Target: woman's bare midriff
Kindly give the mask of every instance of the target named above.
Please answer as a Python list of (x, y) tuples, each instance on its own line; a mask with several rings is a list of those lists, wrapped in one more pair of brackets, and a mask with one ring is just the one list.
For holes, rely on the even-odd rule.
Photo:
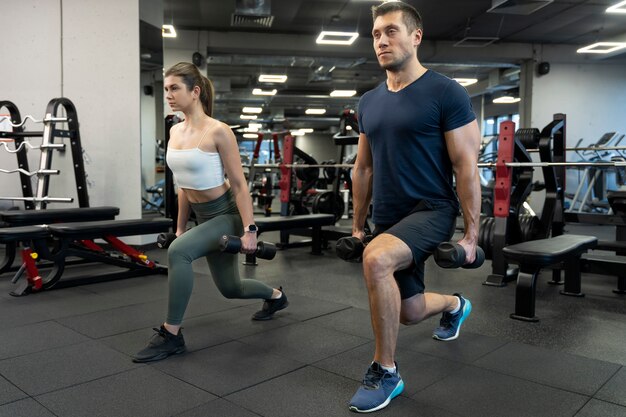
[(190, 203), (203, 203), (212, 201), (222, 196), (230, 187), (230, 186), (227, 180), (225, 183), (217, 187), (205, 190), (184, 189), (185, 195)]

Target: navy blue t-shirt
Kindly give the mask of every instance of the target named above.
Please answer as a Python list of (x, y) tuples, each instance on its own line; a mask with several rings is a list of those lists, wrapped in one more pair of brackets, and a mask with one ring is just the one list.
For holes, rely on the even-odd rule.
[(457, 198), (453, 188), (452, 178), (453, 172), (443, 133), (466, 125), (476, 119), (467, 90), (455, 81), (433, 71), (429, 70), (418, 79), (398, 92), (388, 91), (386, 81), (361, 96), (358, 109), (359, 130), (366, 135), (371, 149), (373, 162), (373, 220), (375, 224), (393, 224), (405, 217), (422, 200), (449, 200), (457, 204)]

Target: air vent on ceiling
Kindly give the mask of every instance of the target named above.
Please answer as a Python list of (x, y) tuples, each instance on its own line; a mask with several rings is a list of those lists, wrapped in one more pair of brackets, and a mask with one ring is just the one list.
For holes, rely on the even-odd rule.
[(521, 15), (529, 15), (553, 2), (555, 0), (492, 0), (492, 7), (487, 11), (493, 13), (497, 13)]
[(457, 42), (452, 46), (457, 47), (474, 47), (476, 48), (481, 47), (485, 47), (498, 40), (498, 37), (466, 37), (461, 40)]
[(261, 27), (270, 28), (273, 22), (274, 16), (248, 16), (232, 14), (231, 26), (240, 27)]
[(236, 0), (235, 11), (231, 17), (231, 26), (240, 27), (260, 27), (271, 28), (274, 18), (271, 14), (271, 0)]

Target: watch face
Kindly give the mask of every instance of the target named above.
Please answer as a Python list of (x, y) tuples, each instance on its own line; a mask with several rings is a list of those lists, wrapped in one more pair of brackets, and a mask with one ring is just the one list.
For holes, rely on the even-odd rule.
[(248, 231), (251, 232), (256, 232), (257, 230), (257, 226), (255, 225), (249, 225), (248, 227)]

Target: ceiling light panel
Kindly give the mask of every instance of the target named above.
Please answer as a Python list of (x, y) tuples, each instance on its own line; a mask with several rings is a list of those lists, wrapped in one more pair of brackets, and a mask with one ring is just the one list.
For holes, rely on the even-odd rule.
[(163, 24), (162, 27), (162, 37), (168, 37), (173, 38), (177, 37), (177, 34), (175, 29), (173, 25), (167, 24)]
[(626, 48), (626, 42), (598, 42), (591, 45), (586, 46), (577, 50), (577, 53), (583, 53), (606, 54), (610, 53)]
[(359, 34), (355, 32), (348, 32), (326, 31), (322, 31), (316, 40), (317, 45), (318, 44), (347, 45), (351, 45), (355, 41)]
[(452, 78), (456, 81), (461, 85), (464, 86), (468, 86), (477, 83), (478, 80), (474, 78)]
[(331, 98), (332, 97), (351, 97), (357, 94), (356, 90), (335, 90), (330, 93)]
[(606, 9), (607, 14), (608, 13), (621, 13), (626, 14), (626, 0), (613, 5)]
[(253, 95), (261, 95), (272, 96), (276, 94), (277, 92), (277, 90), (276, 89), (270, 90), (263, 90), (258, 88), (254, 88), (252, 92)]
[(308, 115), (322, 115), (326, 113), (326, 109), (314, 108), (308, 108), (310, 109), (306, 109), (305, 113)]
[(260, 107), (244, 107), (242, 110), (243, 113), (255, 113), (257, 114), (262, 112), (262, 108)]
[(258, 82), (273, 83), (285, 83), (287, 80), (287, 75), (267, 74), (260, 74), (258, 78)]

